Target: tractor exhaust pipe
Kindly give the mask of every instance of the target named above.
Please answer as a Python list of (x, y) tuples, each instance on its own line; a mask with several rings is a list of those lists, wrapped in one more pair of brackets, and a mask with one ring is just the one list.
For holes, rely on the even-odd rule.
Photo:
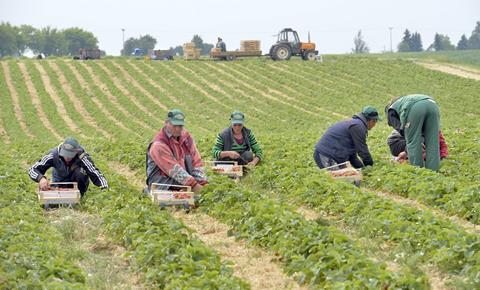
[(311, 41), (310, 36), (310, 31), (308, 31), (308, 43), (312, 42)]

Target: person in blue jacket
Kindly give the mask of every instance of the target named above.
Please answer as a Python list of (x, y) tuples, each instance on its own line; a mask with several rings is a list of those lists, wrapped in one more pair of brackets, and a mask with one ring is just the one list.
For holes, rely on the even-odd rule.
[(373, 160), (368, 148), (366, 140), (368, 135), (368, 131), (372, 129), (381, 118), (378, 113), (377, 109), (371, 106), (365, 106), (361, 113), (356, 114), (350, 119), (338, 122), (330, 127), (316, 144), (314, 151), (314, 159), (319, 168), (323, 168), (349, 161), (353, 167), (360, 168), (373, 165)]

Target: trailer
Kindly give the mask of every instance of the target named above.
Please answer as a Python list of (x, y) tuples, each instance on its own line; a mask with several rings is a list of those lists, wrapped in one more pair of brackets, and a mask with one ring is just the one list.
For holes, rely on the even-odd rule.
[(81, 48), (83, 49), (79, 49), (79, 55), (74, 57), (73, 59), (80, 60), (81, 60), (100, 59), (101, 57), (102, 51), (99, 49), (85, 49)]
[(230, 61), (232, 61), (239, 57), (257, 57), (262, 56), (262, 51), (259, 50), (255, 51), (224, 51), (212, 50), (210, 53), (210, 57), (212, 58), (225, 60)]
[(150, 60), (172, 60), (174, 59), (174, 55), (172, 50), (171, 49), (165, 50), (156, 50), (150, 49), (152, 50), (149, 50), (147, 55), (146, 58)]

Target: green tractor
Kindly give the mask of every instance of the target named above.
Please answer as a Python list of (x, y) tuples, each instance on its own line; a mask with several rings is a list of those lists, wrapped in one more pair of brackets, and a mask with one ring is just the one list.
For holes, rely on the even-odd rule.
[(269, 56), (274, 60), (289, 60), (293, 56), (298, 55), (304, 60), (317, 60), (318, 51), (314, 49), (316, 48), (315, 43), (310, 42), (310, 36), (308, 42), (301, 42), (296, 31), (290, 28), (284, 28), (278, 35), (277, 41), (270, 49)]

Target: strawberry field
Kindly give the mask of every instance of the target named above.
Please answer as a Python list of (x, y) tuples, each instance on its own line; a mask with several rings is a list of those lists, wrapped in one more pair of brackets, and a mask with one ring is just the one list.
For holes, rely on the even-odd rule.
[[(295, 61), (245, 60), (233, 62), (201, 61), (159, 62), (120, 58), (84, 62), (64, 59), (0, 61), (0, 176), (0, 233), (0, 288), (111, 288), (116, 288), (215, 289), (311, 288), (323, 289), (480, 289), (480, 143), (479, 102), (480, 82), (430, 70), (405, 60), (331, 56), (322, 63)], [(449, 157), (443, 161), (439, 173), (391, 162), (386, 139), (391, 130), (384, 120), (369, 132), (368, 141), (376, 165), (363, 171), (364, 180), (361, 187), (333, 180), (325, 173), (318, 170), (312, 157), (314, 144), (331, 124), (359, 112), (367, 104), (383, 109), (392, 96), (423, 93), (434, 97), (440, 105), (441, 128), (449, 146)], [(186, 127), (192, 134), (205, 160), (211, 160), (211, 150), (217, 133), (229, 124), (231, 111), (240, 110), (246, 114), (246, 126), (253, 129), (266, 158), (239, 183), (209, 172), (210, 185), (203, 189), (199, 208), (189, 213), (161, 210), (140, 194), (144, 178), (146, 145), (162, 126), (168, 110), (179, 107), (186, 115)], [(91, 155), (108, 180), (111, 188), (103, 191), (92, 186), (79, 207), (62, 212), (54, 219), (37, 204), (36, 185), (27, 175), (28, 167), (68, 136), (75, 136)], [(117, 284), (113, 278), (95, 280), (95, 271), (85, 265), (86, 258), (94, 251), (89, 248), (82, 256), (71, 250), (65, 228), (59, 227), (70, 210), (101, 221), (96, 227), (109, 246), (121, 248), (122, 254), (106, 252), (121, 257), (126, 278)], [(234, 255), (235, 249), (255, 252), (255, 264)], [(193, 224), (194, 219), (210, 221), (200, 230)], [(223, 233), (233, 239), (220, 239), (213, 233)], [(230, 250), (221, 250), (227, 244)]]

